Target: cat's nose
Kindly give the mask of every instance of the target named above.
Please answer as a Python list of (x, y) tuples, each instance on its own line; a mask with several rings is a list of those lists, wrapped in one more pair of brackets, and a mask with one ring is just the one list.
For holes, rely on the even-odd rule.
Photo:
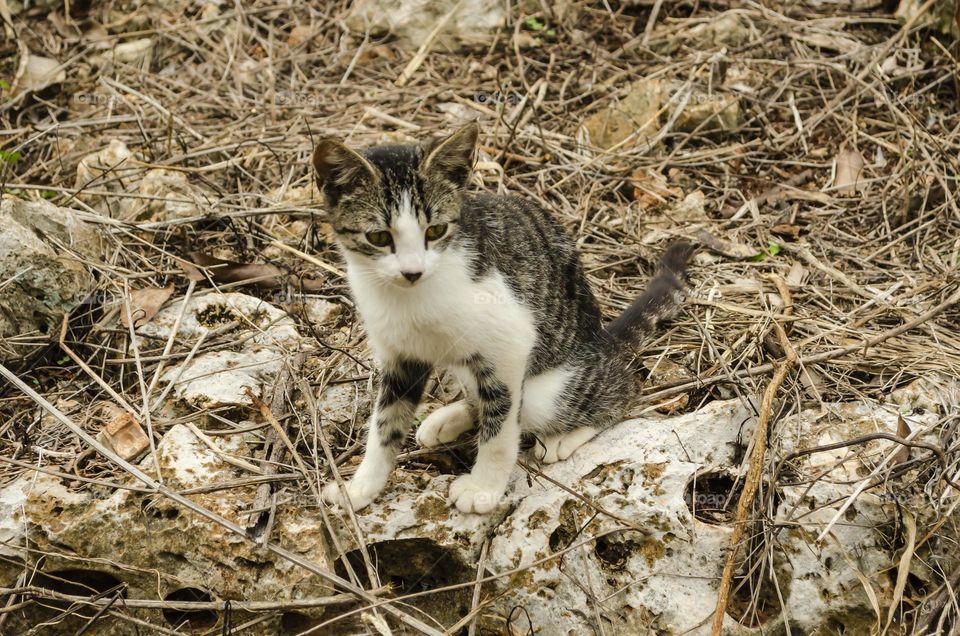
[(402, 274), (409, 282), (414, 283), (422, 276), (422, 272), (402, 272)]

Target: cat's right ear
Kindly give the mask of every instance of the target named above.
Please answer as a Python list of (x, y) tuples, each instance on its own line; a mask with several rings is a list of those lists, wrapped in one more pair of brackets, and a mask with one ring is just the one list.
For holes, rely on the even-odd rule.
[(371, 164), (358, 153), (350, 149), (338, 140), (331, 138), (321, 138), (316, 144), (312, 158), (317, 187), (326, 196), (328, 204), (331, 208), (336, 206), (343, 194), (366, 184), (376, 181), (376, 171)]

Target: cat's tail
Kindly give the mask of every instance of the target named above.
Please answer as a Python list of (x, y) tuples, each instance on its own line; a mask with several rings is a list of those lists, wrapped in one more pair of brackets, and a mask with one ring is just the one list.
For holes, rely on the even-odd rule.
[(696, 249), (690, 242), (680, 241), (669, 245), (661, 256), (659, 268), (643, 293), (615, 319), (607, 325), (606, 330), (616, 340), (632, 340), (642, 332), (652, 332), (660, 321), (670, 318), (676, 313), (684, 299), (684, 285), (681, 278), (691, 257)]

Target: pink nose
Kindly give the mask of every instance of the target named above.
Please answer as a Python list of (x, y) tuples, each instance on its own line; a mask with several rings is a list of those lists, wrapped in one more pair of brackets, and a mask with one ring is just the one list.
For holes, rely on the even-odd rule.
[(416, 282), (422, 275), (422, 272), (402, 272), (402, 274), (406, 279), (412, 283)]

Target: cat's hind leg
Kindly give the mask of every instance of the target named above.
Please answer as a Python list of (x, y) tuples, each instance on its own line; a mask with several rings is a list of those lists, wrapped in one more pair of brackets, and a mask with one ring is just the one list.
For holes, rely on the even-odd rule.
[(461, 400), (451, 404), (441, 407), (430, 414), (419, 426), (416, 433), (416, 440), (421, 447), (429, 448), (453, 442), (464, 433), (475, 427), (476, 415), (475, 409), (471, 407), (467, 400)]

